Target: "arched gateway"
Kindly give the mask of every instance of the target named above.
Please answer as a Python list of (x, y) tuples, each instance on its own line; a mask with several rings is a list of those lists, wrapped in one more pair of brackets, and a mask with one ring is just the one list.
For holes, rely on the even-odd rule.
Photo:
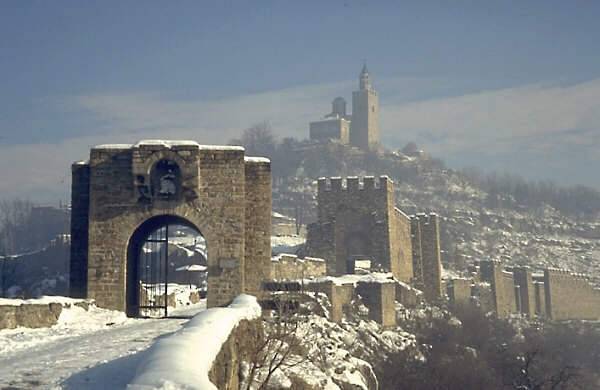
[(266, 159), (244, 157), (244, 148), (231, 146), (203, 146), (191, 141), (142, 141), (132, 145), (103, 145), (92, 148), (88, 162), (77, 162), (72, 165), (72, 238), (70, 272), (70, 288), (72, 296), (94, 298), (99, 306), (124, 311), (131, 315), (138, 315), (140, 306), (139, 285), (153, 282), (140, 268), (140, 248), (144, 243), (168, 239), (168, 234), (150, 239), (150, 232), (162, 232), (162, 226), (177, 224), (190, 227), (202, 234), (209, 249), (208, 264), (208, 307), (225, 305), (239, 293), (260, 294), (260, 283), (269, 277), (271, 190), (270, 162)]

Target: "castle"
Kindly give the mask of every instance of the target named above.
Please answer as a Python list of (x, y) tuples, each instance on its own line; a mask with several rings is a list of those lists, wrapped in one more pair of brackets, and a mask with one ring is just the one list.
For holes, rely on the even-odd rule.
[(354, 272), (356, 262), (367, 260), (371, 262), (370, 269), (390, 272), (399, 282), (412, 283), (422, 289), (427, 299), (435, 300), (443, 295), (438, 215), (432, 214), (419, 214), (409, 217), (395, 207), (393, 183), (387, 176), (381, 176), (377, 183), (374, 177), (364, 177), (362, 184), (357, 177), (348, 177), (344, 182), (341, 178), (319, 179), (317, 191), (317, 222), (307, 225), (307, 250), (310, 255), (326, 259), (328, 275), (339, 276)]
[(377, 151), (379, 147), (379, 106), (378, 93), (371, 86), (370, 76), (365, 63), (359, 77), (359, 89), (352, 94), (352, 115), (346, 114), (347, 102), (341, 97), (336, 97), (332, 103), (332, 111), (323, 119), (309, 123), (309, 137), (312, 142), (333, 142), (358, 148), (363, 151)]

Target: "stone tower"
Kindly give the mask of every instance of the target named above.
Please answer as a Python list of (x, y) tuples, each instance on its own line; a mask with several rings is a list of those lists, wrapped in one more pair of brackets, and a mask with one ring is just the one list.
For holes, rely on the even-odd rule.
[(379, 114), (378, 95), (371, 87), (370, 76), (365, 63), (359, 77), (359, 90), (353, 92), (352, 103), (352, 119), (350, 129), (350, 144), (364, 151), (376, 151), (379, 147), (379, 131), (378, 118)]
[[(167, 284), (167, 261), (164, 269), (144, 260), (144, 245), (152, 240), (149, 236), (152, 231), (167, 231), (169, 225), (182, 225), (195, 230), (205, 238), (207, 250), (208, 285), (207, 302), (208, 307), (227, 305), (237, 294), (244, 293), (261, 296), (261, 281), (269, 279), (270, 271), (271, 172), (269, 159), (246, 157), (244, 148), (233, 146), (209, 146), (190, 141), (145, 140), (132, 145), (100, 145), (91, 149), (89, 161), (73, 163), (71, 235), (72, 239), (70, 263), (70, 292), (72, 297), (87, 297), (95, 299), (98, 306), (137, 315), (143, 304), (143, 286), (159, 283), (148, 280), (148, 275), (164, 275)], [(169, 244), (167, 233), (160, 243), (166, 249)]]
[(348, 177), (344, 182), (341, 177), (327, 179), (323, 178), (318, 179), (317, 202), (317, 222), (308, 225), (307, 238), (307, 250), (310, 255), (326, 259), (328, 275), (340, 276), (348, 273), (348, 263), (354, 260), (371, 260), (372, 267), (390, 272), (400, 281), (408, 282), (413, 278), (411, 235), (411, 219), (394, 206), (393, 182), (386, 176), (381, 176), (377, 183), (374, 177), (364, 177), (362, 184), (357, 177)]

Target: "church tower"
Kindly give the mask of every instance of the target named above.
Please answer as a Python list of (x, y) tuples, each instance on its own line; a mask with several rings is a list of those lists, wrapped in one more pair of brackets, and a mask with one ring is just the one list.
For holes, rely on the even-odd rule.
[(379, 113), (378, 96), (377, 92), (371, 89), (371, 83), (369, 74), (365, 63), (359, 77), (359, 90), (353, 92), (352, 101), (352, 118), (350, 126), (350, 144), (364, 151), (376, 151), (379, 147), (379, 134), (378, 117)]

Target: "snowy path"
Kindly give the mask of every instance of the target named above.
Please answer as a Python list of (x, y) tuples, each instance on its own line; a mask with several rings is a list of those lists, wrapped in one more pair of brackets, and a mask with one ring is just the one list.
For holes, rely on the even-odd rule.
[[(67, 325), (43, 330), (24, 330), (2, 331), (0, 337), (0, 389), (122, 389), (133, 377), (138, 364), (148, 348), (156, 338), (177, 331), (188, 319), (182, 316), (192, 316), (205, 308), (204, 302), (177, 312), (182, 317), (161, 319), (125, 319), (120, 323), (96, 329), (81, 322), (82, 316)], [(16, 343), (10, 344), (11, 339), (17, 339)]]

